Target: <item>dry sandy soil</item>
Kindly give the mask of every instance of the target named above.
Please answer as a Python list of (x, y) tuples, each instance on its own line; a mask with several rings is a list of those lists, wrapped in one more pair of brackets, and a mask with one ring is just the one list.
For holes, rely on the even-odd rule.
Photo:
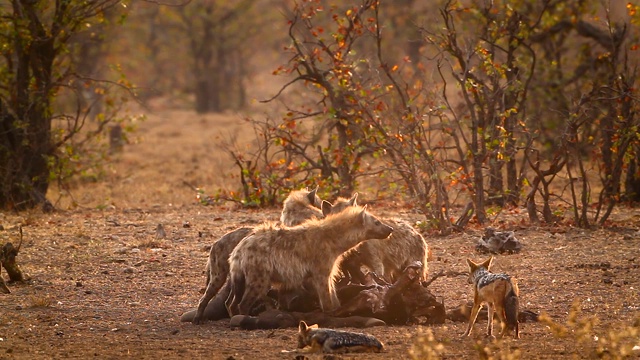
[[(284, 351), (296, 347), (296, 329), (246, 331), (229, 329), (227, 319), (197, 326), (179, 321), (180, 314), (196, 306), (204, 280), (207, 246), (230, 229), (279, 218), (278, 209), (262, 211), (240, 209), (234, 206), (203, 206), (196, 203), (194, 192), (183, 181), (212, 190), (225, 184), (234, 169), (226, 166), (227, 159), (212, 144), (218, 136), (230, 137), (239, 126), (236, 116), (198, 116), (187, 111), (158, 109), (143, 124), (123, 153), (116, 156), (103, 182), (82, 184), (73, 190), (73, 199), (51, 192), (50, 199), (57, 200), (58, 211), (50, 214), (34, 212), (0, 214), (0, 242), (16, 241), (18, 223), (24, 226), (24, 243), (17, 261), (32, 279), (26, 284), (9, 284), (12, 294), (0, 294), (0, 358), (58, 359), (77, 358), (134, 358), (285, 359), (304, 358)], [(520, 254), (497, 256), (494, 270), (507, 272), (519, 278), (522, 308), (547, 315), (555, 322), (566, 326), (574, 301), (581, 312), (577, 320), (600, 319), (593, 328), (576, 324), (563, 339), (553, 334), (548, 323), (522, 323), (522, 338), (487, 343), (482, 335), (486, 323), (478, 323), (471, 338), (462, 338), (466, 324), (448, 322), (443, 325), (420, 328), (413, 326), (376, 327), (363, 330), (378, 337), (386, 346), (384, 354), (344, 355), (348, 359), (410, 359), (410, 350), (419, 334), (431, 331), (444, 359), (477, 358), (485, 351), (498, 358), (511, 355), (529, 358), (594, 358), (598, 342), (608, 338), (608, 332), (630, 326), (640, 318), (640, 209), (618, 209), (611, 227), (592, 232), (567, 226), (547, 227), (523, 227), (525, 215), (519, 208), (502, 212), (491, 226), (514, 231), (525, 248)], [(466, 232), (444, 237), (426, 234), (435, 258), (429, 265), (432, 274), (441, 270), (466, 271), (465, 258), (484, 259), (473, 249), (484, 228), (472, 224)], [(430, 287), (442, 299), (450, 310), (471, 297), (471, 289), (463, 276), (438, 278)], [(370, 211), (381, 216), (396, 216), (412, 221), (421, 220), (421, 216), (397, 204), (375, 204)], [(155, 239), (156, 225), (163, 224), (167, 231), (166, 239)], [(638, 338), (625, 343), (640, 346)], [(363, 204), (373, 199), (361, 194)], [(636, 349), (631, 357), (640, 356)]]

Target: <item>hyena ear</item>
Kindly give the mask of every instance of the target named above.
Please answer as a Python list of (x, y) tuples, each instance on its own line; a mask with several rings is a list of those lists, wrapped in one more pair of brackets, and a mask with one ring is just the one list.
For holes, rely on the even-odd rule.
[(321, 205), (321, 209), (323, 214), (325, 217), (331, 214), (332, 208), (333, 206), (329, 201), (323, 200)]
[(360, 213), (360, 218), (363, 224), (366, 222), (366, 218), (367, 216), (366, 212), (367, 208), (367, 205), (366, 205), (362, 207), (362, 211)]
[(310, 203), (311, 204), (315, 205), (316, 203), (316, 195), (319, 187), (317, 185), (316, 188), (314, 190), (310, 191), (308, 195), (307, 196)]
[(349, 201), (349, 205), (352, 206), (357, 206), (356, 199), (357, 201), (358, 194), (357, 192), (353, 194)]

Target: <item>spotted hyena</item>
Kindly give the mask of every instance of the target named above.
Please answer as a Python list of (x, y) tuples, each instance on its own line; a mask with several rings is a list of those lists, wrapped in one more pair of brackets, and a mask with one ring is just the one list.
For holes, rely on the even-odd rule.
[[(364, 242), (345, 254), (340, 265), (344, 275), (349, 277), (351, 281), (363, 283), (364, 275), (360, 269), (362, 265), (382, 277), (388, 282), (392, 283), (400, 276), (405, 268), (418, 260), (423, 264), (421, 278), (426, 280), (428, 270), (427, 265), (429, 248), (423, 236), (407, 222), (397, 218), (382, 218), (382, 221), (394, 229), (393, 233), (387, 240), (374, 239)], [(357, 193), (352, 197), (351, 206), (356, 206)]]
[(305, 190), (296, 190), (291, 192), (283, 204), (283, 209), (281, 214), (280, 221), (284, 226), (295, 226), (307, 220), (325, 218), (321, 210), (322, 200), (317, 195), (317, 188), (311, 191)]
[[(204, 294), (200, 299), (197, 312), (192, 321), (193, 323), (198, 324), (203, 320), (203, 315), (207, 305), (220, 290), (226, 281), (229, 273), (229, 264), (228, 259), (232, 251), (242, 239), (253, 232), (253, 228), (249, 227), (242, 227), (224, 235), (217, 241), (212, 246), (206, 268), (206, 289)], [(284, 203), (280, 221), (288, 226), (297, 225), (308, 219), (313, 219), (324, 218), (324, 215), (320, 209), (322, 201), (317, 195), (317, 187), (314, 191), (304, 190), (297, 190), (290, 193)], [(339, 201), (336, 206), (343, 209), (346, 205)]]
[(242, 314), (246, 316), (257, 301), (267, 300), (267, 294), (271, 286), (275, 285), (284, 290), (302, 289), (303, 284), (309, 284), (316, 293), (323, 311), (334, 310), (339, 304), (335, 290), (335, 277), (339, 272), (336, 260), (345, 252), (367, 239), (386, 239), (394, 230), (366, 211), (366, 207), (353, 206), (335, 214), (331, 214), (324, 219), (307, 221), (295, 227), (282, 227), (275, 224), (265, 224), (255, 229), (253, 233), (241, 241), (229, 257), (230, 268), (231, 293), (226, 301), (230, 315)]

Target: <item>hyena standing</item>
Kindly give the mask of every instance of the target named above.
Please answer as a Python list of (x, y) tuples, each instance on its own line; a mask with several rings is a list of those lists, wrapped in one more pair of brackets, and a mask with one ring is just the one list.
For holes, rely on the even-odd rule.
[[(423, 236), (407, 222), (399, 219), (391, 219), (383, 218), (382, 220), (394, 229), (393, 233), (389, 238), (384, 240), (374, 239), (363, 243), (350, 251), (343, 257), (341, 267), (344, 273), (348, 274), (354, 282), (364, 282), (364, 275), (360, 270), (360, 266), (364, 265), (388, 282), (392, 283), (401, 276), (404, 269), (416, 261), (420, 261), (423, 265), (421, 280), (427, 280), (429, 247)], [(357, 193), (352, 198), (354, 207)]]
[(511, 330), (515, 330), (514, 338), (519, 338), (519, 324), (518, 320), (519, 304), (519, 291), (516, 279), (506, 274), (501, 274), (491, 273), (489, 270), (493, 260), (493, 256), (482, 263), (477, 264), (467, 258), (467, 262), (469, 267), (469, 282), (473, 284), (474, 294), (474, 304), (471, 312), (467, 329), (463, 336), (469, 336), (477, 317), (479, 311), (484, 302), (488, 308), (488, 321), (487, 336), (492, 336), (494, 311), (496, 313), (501, 324), (501, 337)]
[(393, 229), (366, 211), (366, 207), (349, 207), (340, 213), (328, 215), (324, 220), (309, 220), (298, 226), (280, 228), (270, 224), (266, 224), (256, 229), (254, 233), (244, 239), (233, 251), (230, 257), (230, 270), (231, 292), (226, 302), (230, 315), (247, 314), (257, 301), (265, 299), (272, 284), (281, 286), (284, 290), (302, 289), (303, 283), (310, 284), (317, 294), (323, 312), (335, 309), (339, 304), (335, 290), (335, 277), (339, 271), (335, 261), (346, 251), (367, 239), (383, 239), (388, 237)]
[[(229, 273), (229, 256), (233, 250), (241, 240), (251, 233), (255, 229), (247, 227), (243, 227), (230, 232), (224, 235), (212, 245), (209, 256), (206, 268), (206, 289), (204, 294), (200, 299), (197, 312), (192, 321), (194, 324), (198, 324), (202, 321), (202, 317), (207, 305), (220, 290), (226, 281)], [(317, 194), (317, 187), (314, 191), (302, 190), (292, 191), (284, 202), (281, 218), (281, 222), (287, 226), (297, 225), (309, 219), (317, 219), (325, 217), (319, 208), (321, 206), (321, 201)], [(345, 207), (346, 201), (337, 202), (337, 207), (334, 212)]]

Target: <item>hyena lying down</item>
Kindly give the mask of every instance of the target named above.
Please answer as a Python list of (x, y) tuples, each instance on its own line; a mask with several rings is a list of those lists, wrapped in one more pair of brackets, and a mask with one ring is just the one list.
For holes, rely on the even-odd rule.
[[(213, 244), (210, 253), (206, 269), (206, 288), (205, 293), (200, 300), (196, 314), (191, 321), (195, 324), (199, 324), (203, 319), (204, 311), (211, 300), (220, 290), (227, 280), (229, 272), (229, 264), (228, 259), (232, 251), (243, 238), (253, 232), (253, 228), (245, 227), (234, 230), (226, 234)], [(312, 191), (304, 190), (297, 190), (290, 193), (284, 203), (283, 210), (281, 216), (281, 222), (289, 226), (298, 225), (306, 220), (324, 218), (325, 215), (315, 206), (321, 206), (321, 201), (316, 194), (317, 189)], [(340, 211), (355, 204), (356, 198), (352, 197), (351, 199), (339, 199), (334, 206), (327, 202), (325, 205), (329, 204), (332, 208), (329, 212), (335, 213)]]
[[(386, 240), (375, 239), (364, 242), (343, 256), (341, 267), (342, 271), (349, 276), (354, 283), (364, 283), (364, 275), (360, 270), (360, 266), (364, 265), (387, 281), (392, 283), (400, 277), (404, 269), (416, 261), (420, 261), (423, 265), (422, 269), (421, 280), (426, 280), (428, 272), (428, 258), (429, 250), (428, 245), (422, 235), (408, 223), (402, 220), (384, 218), (381, 220), (394, 229), (393, 234)], [(356, 204), (357, 192), (352, 198), (354, 207)]]
[(321, 309), (326, 311), (335, 309), (339, 304), (335, 291), (335, 277), (339, 272), (336, 260), (345, 252), (367, 239), (383, 239), (388, 237), (393, 229), (366, 211), (366, 207), (353, 206), (337, 214), (331, 214), (323, 220), (309, 220), (298, 226), (292, 227), (279, 227), (272, 224), (265, 224), (255, 229), (254, 233), (243, 239), (233, 251), (229, 259), (230, 269), (231, 293), (227, 301), (227, 305), (230, 315), (247, 315), (256, 302), (267, 299), (267, 294), (271, 285), (279, 285), (282, 290), (294, 290), (303, 288), (303, 284), (310, 284), (317, 294)]

